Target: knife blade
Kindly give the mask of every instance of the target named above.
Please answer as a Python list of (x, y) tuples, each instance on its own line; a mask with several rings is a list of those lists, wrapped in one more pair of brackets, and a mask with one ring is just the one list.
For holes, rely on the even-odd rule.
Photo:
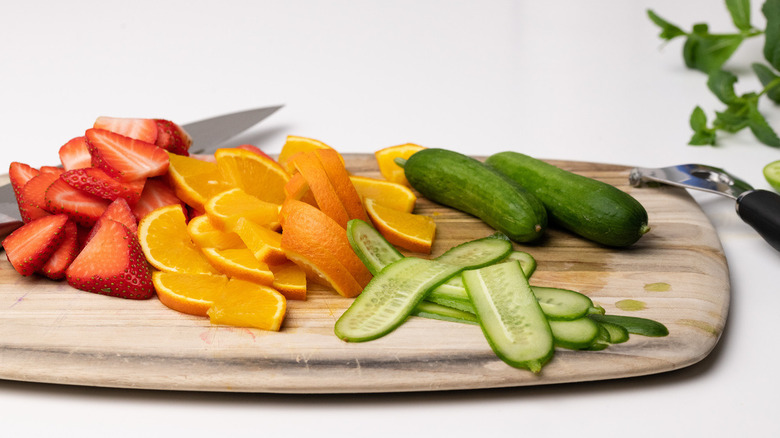
[[(212, 151), (220, 146), (227, 140), (250, 128), (279, 110), (283, 105), (258, 108), (226, 114), (182, 125), (183, 129), (189, 134), (193, 141), (190, 152), (200, 154)], [(14, 230), (23, 224), (21, 218), (12, 185), (8, 183), (0, 186), (0, 241)]]

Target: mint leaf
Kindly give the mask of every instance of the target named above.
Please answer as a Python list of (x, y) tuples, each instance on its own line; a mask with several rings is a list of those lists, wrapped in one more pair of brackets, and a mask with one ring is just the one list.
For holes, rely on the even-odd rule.
[(734, 74), (723, 70), (715, 70), (708, 77), (707, 86), (720, 101), (728, 105), (736, 102), (740, 99), (736, 94), (734, 90), (734, 85), (738, 79)]
[(743, 31), (748, 31), (752, 29), (752, 26), (750, 22), (751, 17), (750, 4), (750, 0), (726, 0), (726, 5), (731, 15), (734, 25), (739, 29)]
[(748, 118), (748, 126), (757, 139), (761, 142), (769, 146), (780, 147), (780, 138), (767, 122), (763, 115), (758, 111), (757, 102), (749, 107)]
[(688, 144), (697, 146), (702, 145), (715, 145), (716, 136), (715, 133), (715, 129), (711, 129), (707, 127), (707, 117), (703, 110), (698, 105), (693, 111), (690, 117), (690, 125), (694, 132)]
[(753, 63), (752, 68), (762, 84), (765, 88), (766, 96), (776, 103), (780, 103), (780, 77), (768, 67), (759, 63)]
[(780, 0), (767, 0), (762, 7), (762, 11), (767, 20), (765, 32), (765, 42), (763, 52), (766, 59), (776, 70), (780, 70)]
[(748, 114), (748, 107), (746, 103), (734, 105), (727, 107), (726, 111), (716, 112), (716, 118), (713, 122), (713, 126), (717, 129), (732, 133), (735, 133), (743, 129), (749, 125)]
[(648, 9), (647, 14), (651, 21), (661, 28), (661, 32), (658, 37), (668, 41), (672, 39), (677, 37), (686, 35), (686, 32), (685, 32), (677, 26), (670, 23), (659, 16), (652, 11)]
[(689, 34), (683, 48), (683, 57), (687, 67), (701, 71), (708, 74), (712, 71), (720, 68), (738, 48), (744, 39), (743, 35), (737, 34), (713, 34), (709, 33), (708, 24), (700, 23), (693, 26), (693, 33)]

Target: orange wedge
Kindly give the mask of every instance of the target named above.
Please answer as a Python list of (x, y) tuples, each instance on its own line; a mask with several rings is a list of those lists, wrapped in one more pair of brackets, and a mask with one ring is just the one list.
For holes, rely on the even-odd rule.
[(208, 198), (233, 187), (223, 179), (215, 163), (205, 161), (195, 158), (169, 153), (169, 164), (168, 176), (170, 184), (177, 196), (188, 205), (203, 212), (203, 206)]
[(196, 245), (202, 248), (214, 248), (218, 249), (241, 248), (245, 246), (238, 234), (231, 232), (226, 232), (219, 229), (214, 225), (207, 215), (203, 214), (195, 217), (191, 219), (187, 227), (191, 238)]
[(303, 177), (308, 185), (315, 199), (319, 209), (345, 229), (349, 216), (336, 190), (330, 180), (322, 164), (314, 151), (297, 154), (294, 158), (293, 164)]
[(287, 138), (278, 157), (277, 162), (290, 174), (294, 174), (295, 168), (290, 162), (290, 158), (301, 152), (310, 151), (320, 149), (334, 149), (322, 142), (314, 139), (303, 137), (290, 135)]
[(307, 290), (306, 272), (293, 262), (288, 261), (278, 265), (269, 265), (270, 268), (274, 275), (274, 280), (271, 286), (284, 295), (287, 299), (294, 300), (306, 300)]
[(285, 198), (284, 187), (291, 176), (277, 163), (249, 150), (237, 148), (223, 148), (215, 151), (216, 163), (222, 178), (233, 186), (240, 188), (249, 194), (269, 203), (281, 204)]
[(380, 172), (384, 178), (390, 181), (409, 186), (403, 170), (394, 160), (398, 158), (408, 159), (413, 153), (425, 148), (424, 147), (410, 143), (389, 147), (376, 151), (375, 154)]
[(303, 201), (311, 205), (316, 206), (316, 201), (309, 188), (308, 184), (305, 179), (301, 174), (296, 172), (291, 177), (284, 189), (286, 197), (286, 199), (291, 199)]
[(284, 296), (270, 287), (236, 279), (231, 279), (223, 289), (219, 297), (215, 300), (213, 305), (208, 311), (211, 323), (254, 328), (272, 331), (279, 331), (286, 313), (286, 300)]
[(243, 217), (256, 223), (274, 228), (278, 223), (278, 219), (279, 205), (261, 200), (251, 195), (239, 188), (235, 188), (221, 193), (209, 199), (204, 206), (207, 215), (214, 225), (218, 228), (224, 231), (231, 231), (235, 226), (239, 218)]
[(356, 190), (363, 199), (369, 198), (386, 207), (410, 213), (413, 211), (417, 198), (413, 191), (405, 185), (381, 179), (352, 175), (350, 178)]
[(273, 273), (267, 264), (259, 261), (255, 258), (253, 253), (247, 248), (219, 250), (215, 248), (201, 248), (202, 252), (207, 260), (221, 273), (229, 277), (240, 279), (270, 286), (274, 281)]
[(436, 228), (436, 224), (431, 217), (404, 212), (383, 206), (372, 199), (366, 199), (366, 206), (367, 212), (372, 222), (377, 229), (390, 243), (411, 251), (430, 254)]
[(349, 174), (339, 154), (334, 150), (321, 149), (314, 152), (319, 159), (331, 184), (334, 188), (341, 202), (347, 213), (349, 219), (360, 219), (364, 221), (369, 221), (359, 194), (350, 179)]
[(213, 304), (214, 299), (220, 295), (222, 290), (228, 284), (228, 276), (216, 274), (203, 274), (177, 273), (154, 271), (152, 275), (152, 280), (159, 299), (164, 305), (172, 309), (183, 313), (200, 316), (207, 316), (207, 311)]
[(200, 250), (190, 238), (182, 205), (170, 205), (152, 211), (145, 216), (138, 225), (138, 235), (140, 244), (148, 262), (159, 270), (168, 272), (193, 273), (219, 273), (203, 256)]
[(269, 228), (261, 226), (242, 217), (237, 222), (234, 231), (253, 254), (258, 261), (268, 264), (277, 264), (285, 262), (287, 260), (283, 250), (281, 248), (281, 234)]

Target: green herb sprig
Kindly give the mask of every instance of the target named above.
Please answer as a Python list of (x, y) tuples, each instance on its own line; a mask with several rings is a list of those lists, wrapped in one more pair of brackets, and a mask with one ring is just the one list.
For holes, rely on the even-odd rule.
[[(710, 126), (703, 108), (696, 106), (690, 117), (689, 122), (693, 132), (689, 145), (715, 145), (718, 131), (734, 133), (747, 127), (761, 143), (780, 148), (780, 138), (758, 109), (760, 99), (765, 96), (775, 103), (780, 103), (780, 55), (780, 0), (766, 0), (761, 9), (767, 21), (765, 29), (756, 28), (751, 23), (750, 0), (724, 0), (736, 29), (734, 33), (716, 34), (710, 32), (707, 23), (694, 24), (691, 32), (687, 32), (659, 16), (651, 10), (647, 11), (648, 17), (661, 29), (660, 38), (667, 41), (684, 36), (683, 59), (688, 68), (703, 72), (708, 76), (707, 85), (711, 91), (726, 107), (721, 111), (716, 111)], [(725, 63), (746, 39), (764, 36), (763, 55), (769, 65), (757, 62), (750, 66), (764, 88), (759, 91), (737, 95), (733, 87), (738, 80), (736, 75), (722, 68)]]

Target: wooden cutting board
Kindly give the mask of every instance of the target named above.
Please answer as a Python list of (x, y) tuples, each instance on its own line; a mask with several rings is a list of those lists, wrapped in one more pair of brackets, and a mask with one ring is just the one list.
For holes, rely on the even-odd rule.
[[(668, 326), (669, 337), (653, 338), (631, 335), (630, 341), (596, 352), (560, 349), (539, 375), (507, 366), (492, 353), (478, 326), (413, 317), (390, 335), (368, 343), (348, 344), (333, 336), (334, 323), (352, 301), (325, 289), (312, 286), (307, 302), (289, 301), (287, 316), (280, 333), (211, 325), (207, 319), (180, 314), (165, 307), (156, 299), (140, 302), (102, 296), (76, 290), (64, 283), (17, 275), (4, 256), (0, 262), (0, 379), (109, 387), (180, 390), (298, 393), (335, 393), (446, 390), (535, 385), (620, 378), (664, 372), (685, 367), (703, 359), (716, 345), (723, 329), (729, 307), (730, 289), (727, 263), (714, 227), (686, 191), (675, 188), (633, 188), (628, 185), (628, 167), (580, 162), (551, 161), (563, 168), (613, 184), (635, 196), (648, 210), (652, 230), (629, 250), (606, 249), (553, 228), (539, 245), (515, 245), (536, 257), (538, 265), (531, 284), (567, 288), (585, 293), (611, 313), (652, 318)], [(415, 212), (434, 216), (438, 232), (432, 257), (465, 240), (491, 235), (493, 230), (474, 218), (420, 198)], [(357, 175), (379, 176), (373, 155), (346, 155), (349, 170)], [(646, 306), (643, 310), (623, 311), (625, 300)]]

